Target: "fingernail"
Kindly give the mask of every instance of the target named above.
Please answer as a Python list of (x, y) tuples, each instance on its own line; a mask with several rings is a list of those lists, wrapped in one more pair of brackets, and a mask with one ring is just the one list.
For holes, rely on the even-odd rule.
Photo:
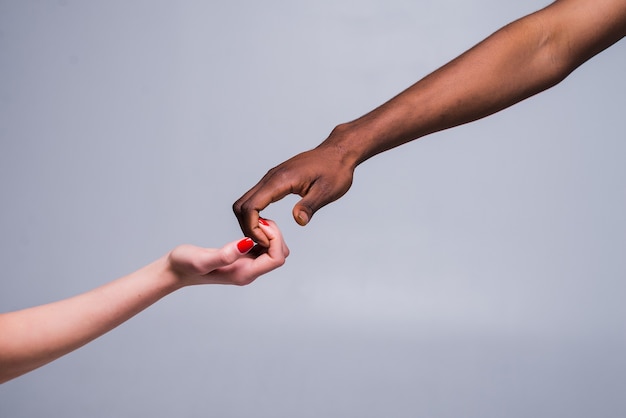
[(259, 217), (259, 223), (265, 226), (269, 226), (269, 224), (266, 219), (262, 218), (263, 217)]
[(309, 220), (308, 215), (304, 212), (302, 211), (298, 213), (297, 218), (298, 218), (297, 220), (300, 225), (303, 226), (307, 224)]
[(242, 253), (242, 254), (247, 252), (254, 247), (255, 243), (254, 242), (251, 238), (246, 237), (237, 243), (237, 247), (240, 253)]

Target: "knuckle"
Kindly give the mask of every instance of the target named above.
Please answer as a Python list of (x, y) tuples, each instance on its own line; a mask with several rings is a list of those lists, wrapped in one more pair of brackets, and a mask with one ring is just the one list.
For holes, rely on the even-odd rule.
[(256, 203), (254, 200), (250, 199), (248, 200), (242, 204), (242, 209), (245, 211), (251, 211), (256, 210)]
[(218, 253), (218, 260), (217, 260), (220, 264), (221, 265), (229, 265), (233, 263), (236, 259), (236, 255), (231, 251), (223, 250)]
[(202, 260), (197, 259), (190, 262), (190, 266), (194, 271), (199, 272), (203, 272), (207, 270), (207, 266), (202, 261)]
[(283, 257), (276, 259), (275, 258), (275, 263), (274, 263), (276, 268), (281, 267), (285, 264), (286, 260), (286, 258), (284, 255)]
[(254, 203), (249, 200), (242, 202), (239, 206), (239, 212), (237, 213), (241, 213), (243, 214), (251, 212), (255, 210), (255, 206)]
[(290, 183), (293, 177), (292, 171), (287, 167), (282, 166), (278, 166), (273, 168), (267, 173), (266, 177), (270, 178), (271, 176), (271, 181), (276, 184), (286, 184)]
[(288, 180), (292, 177), (290, 171), (284, 168), (279, 168), (281, 169), (277, 169), (273, 175), (276, 181), (281, 182)]

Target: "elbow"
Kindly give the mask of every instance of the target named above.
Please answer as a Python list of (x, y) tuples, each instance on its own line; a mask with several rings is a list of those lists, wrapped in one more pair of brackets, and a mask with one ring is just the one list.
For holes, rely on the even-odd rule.
[(532, 27), (528, 32), (536, 35), (531, 41), (535, 46), (530, 48), (533, 51), (529, 61), (530, 63), (529, 69), (534, 73), (535, 85), (533, 90), (543, 90), (555, 86), (565, 79), (575, 68), (568, 57), (567, 48), (560, 35), (558, 30), (553, 25), (546, 23), (542, 18), (540, 13), (528, 17), (527, 22)]
[(529, 16), (527, 21), (532, 27), (532, 31), (535, 35), (534, 40), (535, 44), (533, 61), (535, 70), (539, 75), (545, 87), (552, 87), (565, 79), (591, 56), (588, 52), (585, 43), (577, 42), (572, 36), (570, 23), (556, 19), (550, 7)]

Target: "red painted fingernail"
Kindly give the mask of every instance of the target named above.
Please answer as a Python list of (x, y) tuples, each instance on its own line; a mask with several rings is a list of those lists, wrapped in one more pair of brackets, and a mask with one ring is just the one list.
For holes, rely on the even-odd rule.
[(260, 217), (259, 219), (259, 223), (265, 226), (269, 226), (269, 224), (266, 219)]
[(255, 243), (254, 242), (251, 238), (244, 238), (237, 243), (237, 247), (240, 253), (242, 253), (242, 254), (247, 252), (254, 247)]

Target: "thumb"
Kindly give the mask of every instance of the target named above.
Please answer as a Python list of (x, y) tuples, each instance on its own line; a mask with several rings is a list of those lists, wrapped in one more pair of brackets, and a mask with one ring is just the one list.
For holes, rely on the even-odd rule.
[(219, 268), (228, 266), (233, 263), (246, 254), (254, 247), (255, 243), (251, 238), (246, 237), (237, 241), (233, 241), (214, 251), (206, 254), (202, 263), (202, 269), (205, 274)]
[(300, 202), (294, 206), (292, 213), (295, 221), (301, 226), (307, 225), (311, 218), (314, 212), (309, 208), (305, 206)]
[(292, 212), (294, 219), (299, 225), (303, 226), (307, 225), (317, 210), (330, 202), (321, 195), (321, 193), (311, 190), (308, 194), (299, 201), (293, 208)]
[(352, 181), (352, 177), (338, 174), (330, 179), (321, 177), (314, 182), (305, 194), (301, 194), (302, 198), (294, 207), (292, 212), (294, 219), (299, 225), (304, 226), (308, 224), (317, 210), (330, 203), (335, 201), (345, 194), (350, 188)]
[(236, 247), (238, 252), (238, 256), (241, 255), (248, 253), (255, 245), (255, 243), (251, 238), (247, 237), (246, 237), (242, 239), (238, 241), (237, 240)]

